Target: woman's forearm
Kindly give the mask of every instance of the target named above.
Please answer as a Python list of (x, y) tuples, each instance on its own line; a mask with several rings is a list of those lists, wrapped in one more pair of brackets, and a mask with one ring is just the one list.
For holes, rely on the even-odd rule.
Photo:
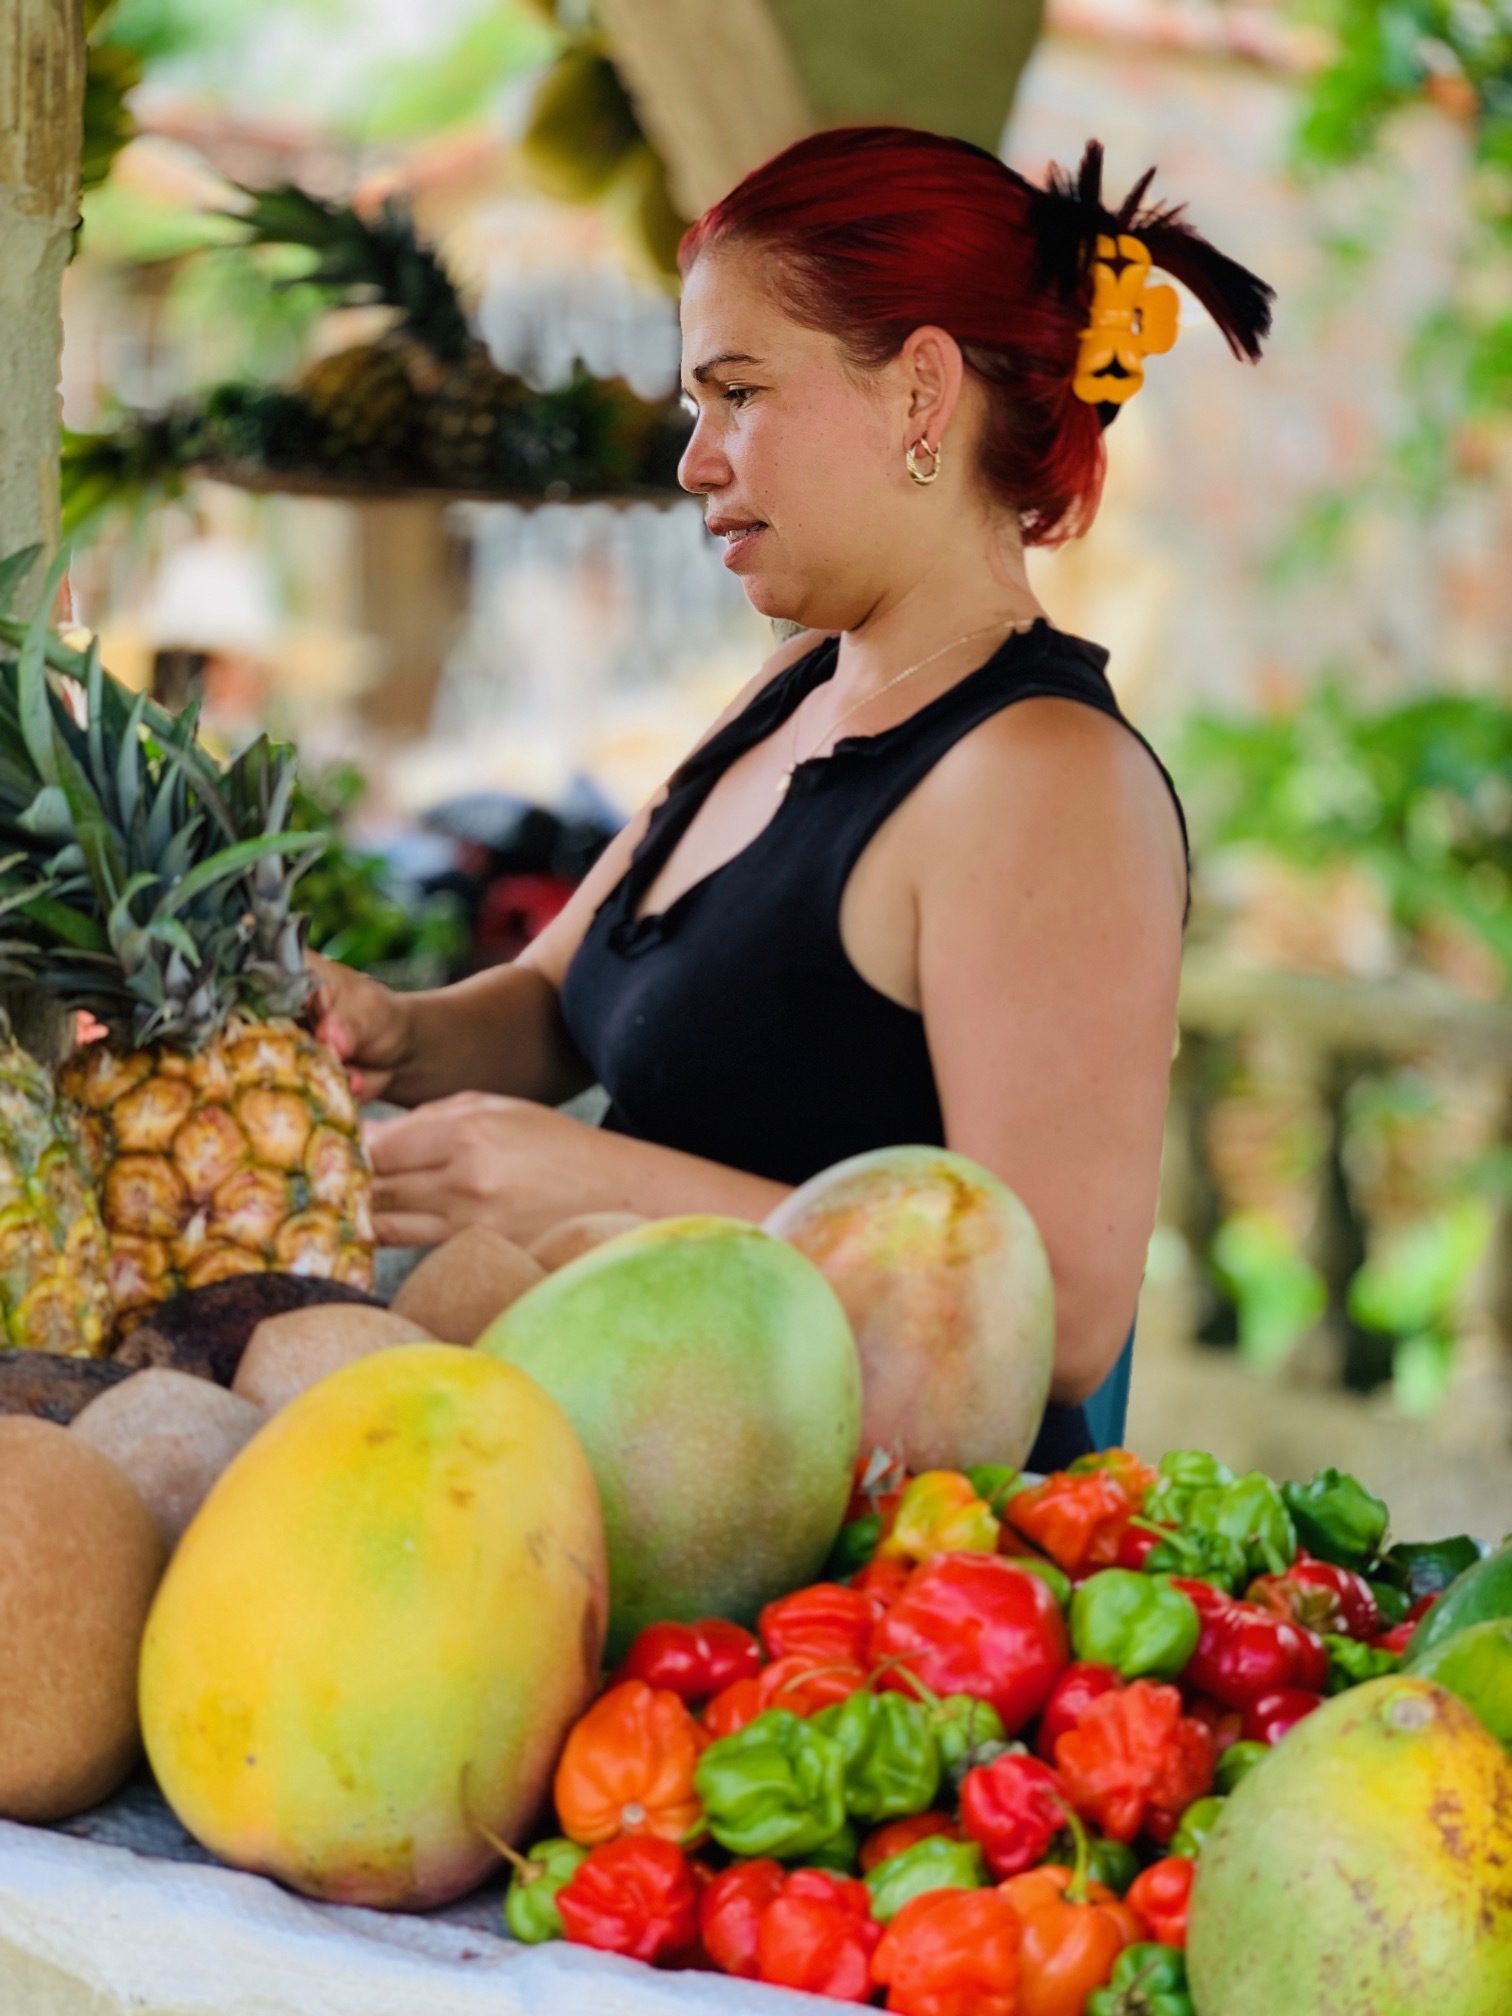
[(412, 1107), (465, 1090), (485, 1091), (557, 1105), (586, 1089), (594, 1081), (567, 1033), (556, 988), (547, 977), (529, 965), (515, 964), (494, 968), (453, 985), (404, 997), (411, 1024), (406, 1061), (397, 1069), (385, 1095), (398, 1104)]
[(578, 1207), (583, 1211), (631, 1211), (652, 1218), (708, 1213), (761, 1223), (791, 1191), (792, 1187), (719, 1163), (629, 1136), (597, 1131), (588, 1186), (593, 1194)]

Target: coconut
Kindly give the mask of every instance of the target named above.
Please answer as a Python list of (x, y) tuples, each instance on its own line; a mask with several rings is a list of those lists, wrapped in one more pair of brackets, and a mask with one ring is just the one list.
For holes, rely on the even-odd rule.
[(521, 1295), (544, 1277), (545, 1268), (506, 1236), (480, 1225), (460, 1232), (429, 1253), (407, 1277), (393, 1298), (392, 1310), (421, 1324), (438, 1340), (466, 1346), (473, 1344), (482, 1331)]
[(421, 1324), (393, 1310), (346, 1304), (330, 1304), (285, 1312), (259, 1323), (252, 1333), (232, 1385), (232, 1392), (271, 1414), (331, 1372), (375, 1351), (407, 1343), (436, 1341)]
[(267, 1419), (261, 1407), (201, 1377), (160, 1367), (141, 1371), (93, 1401), (75, 1418), (71, 1431), (110, 1458), (138, 1490), (157, 1522), (168, 1548), (174, 1547), (217, 1478)]
[(21, 1417), (0, 1420), (0, 1817), (45, 1825), (84, 1810), (112, 1794), (127, 1777), (138, 1755), (137, 1666), (146, 1617), (166, 1560), (166, 1546), (147, 1504), (113, 1462), (87, 1442), (59, 1424)]

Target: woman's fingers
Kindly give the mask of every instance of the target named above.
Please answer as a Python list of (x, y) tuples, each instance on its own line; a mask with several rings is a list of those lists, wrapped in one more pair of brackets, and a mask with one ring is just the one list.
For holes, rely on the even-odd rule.
[(375, 1171), (382, 1177), (418, 1170), (439, 1171), (454, 1159), (458, 1143), (456, 1115), (446, 1116), (435, 1106), (422, 1106), (407, 1114), (365, 1125), (364, 1136)]
[(440, 1245), (461, 1228), (432, 1211), (379, 1212), (375, 1216), (375, 1233), (381, 1247), (411, 1247)]

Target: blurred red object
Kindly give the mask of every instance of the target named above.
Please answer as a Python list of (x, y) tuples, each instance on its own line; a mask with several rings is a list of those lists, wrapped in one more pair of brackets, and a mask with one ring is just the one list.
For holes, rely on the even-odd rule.
[(479, 908), (476, 927), (475, 953), (484, 963), (502, 963), (514, 959), (564, 908), (576, 885), (565, 877), (547, 873), (502, 874), (487, 886)]

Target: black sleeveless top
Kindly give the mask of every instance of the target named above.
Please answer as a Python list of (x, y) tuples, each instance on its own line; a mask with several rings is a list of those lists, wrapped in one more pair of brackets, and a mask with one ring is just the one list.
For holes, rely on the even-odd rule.
[[(866, 1149), (909, 1143), (945, 1146), (944, 1126), (921, 1015), (875, 990), (850, 963), (839, 933), (841, 902), (851, 871), (883, 823), (959, 738), (1007, 705), (1038, 695), (1079, 700), (1127, 724), (1105, 677), (1106, 650), (1053, 629), (1043, 618), (1007, 639), (988, 660), (909, 718), (875, 735), (841, 739), (828, 757), (801, 762), (769, 823), (744, 849), (684, 892), (663, 911), (638, 920), (636, 908), (720, 776), (738, 756), (773, 733), (836, 668), (838, 641), (830, 638), (789, 666), (677, 770), (623, 877), (597, 911), (565, 976), (561, 1004), (569, 1034), (611, 1099), (605, 1127), (791, 1185)], [(1052, 1468), (1095, 1446), (1082, 1409), (1051, 1406), (1030, 1467)], [(1159, 765), (1182, 818), (1173, 782)]]

